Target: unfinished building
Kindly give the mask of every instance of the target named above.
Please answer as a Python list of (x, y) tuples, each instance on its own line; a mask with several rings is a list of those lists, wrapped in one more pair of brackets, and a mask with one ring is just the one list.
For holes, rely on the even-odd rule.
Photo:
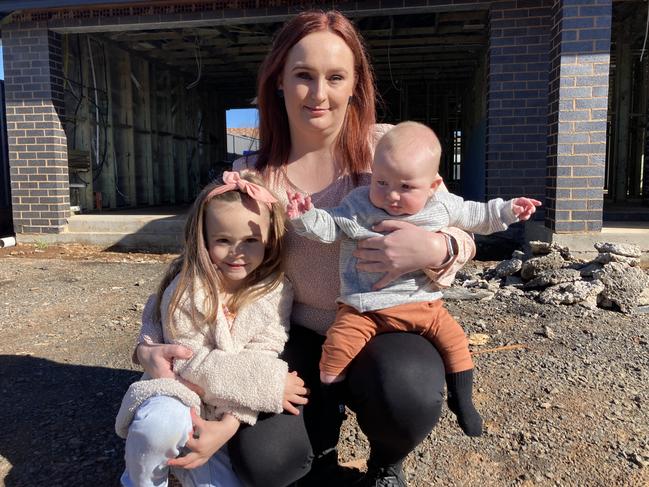
[(252, 106), (254, 99), (257, 68), (267, 52), (275, 31), (289, 16), (308, 8), (338, 8), (352, 19), (366, 39), (382, 101), (378, 117), (383, 123), (418, 119), (439, 133), (444, 149), (442, 173), (451, 190), (472, 200), (525, 194), (544, 200), (545, 213), (537, 224), (547, 235), (599, 233), (606, 219), (648, 220), (649, 176), (644, 155), (649, 149), (646, 127), (649, 65), (644, 45), (647, 3), (639, 0), (545, 0), (477, 1), (461, 0), (313, 2), (271, 0), (119, 2), (34, 0), (3, 3), (2, 40), (4, 51), (6, 110), (13, 224), (18, 239), (69, 237), (74, 219), (69, 206), (78, 206), (86, 213), (135, 209), (139, 212), (188, 204), (203, 186), (227, 166), (225, 110)]

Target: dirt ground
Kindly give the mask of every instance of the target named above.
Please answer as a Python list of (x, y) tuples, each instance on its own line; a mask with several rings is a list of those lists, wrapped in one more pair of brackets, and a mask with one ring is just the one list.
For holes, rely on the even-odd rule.
[[(578, 307), (541, 305), (525, 297), (496, 295), (491, 301), (448, 302), (448, 306), (474, 341), (476, 369), (476, 404), (485, 419), (486, 434), (474, 440), (463, 435), (448, 410), (429, 437), (407, 458), (406, 471), (410, 486), (649, 486), (649, 314), (627, 315), (598, 309), (593, 311)], [(126, 387), (140, 375), (130, 360), (143, 302), (154, 289), (170, 255), (103, 252), (89, 246), (22, 246), (0, 250), (0, 386), (2, 393), (0, 441), (0, 484), (9, 487), (44, 485), (53, 486), (116, 486), (122, 467), (123, 442), (113, 432), (114, 417)], [(351, 414), (341, 434), (340, 451), (341, 461), (362, 462), (367, 456), (367, 445)]]

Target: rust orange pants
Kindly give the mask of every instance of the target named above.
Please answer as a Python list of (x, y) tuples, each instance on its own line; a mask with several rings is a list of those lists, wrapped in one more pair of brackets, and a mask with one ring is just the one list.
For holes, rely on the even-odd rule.
[(444, 362), (446, 373), (458, 372), (471, 369), (473, 364), (468, 347), (468, 341), (462, 328), (443, 306), (442, 299), (429, 302), (409, 303), (375, 311), (360, 313), (352, 307), (344, 304), (339, 305), (335, 322), (329, 330), (323, 346), (320, 364), (320, 371), (328, 375), (340, 375), (371, 338), (378, 334), (389, 332), (401, 331), (418, 333), (432, 342), (439, 352)]

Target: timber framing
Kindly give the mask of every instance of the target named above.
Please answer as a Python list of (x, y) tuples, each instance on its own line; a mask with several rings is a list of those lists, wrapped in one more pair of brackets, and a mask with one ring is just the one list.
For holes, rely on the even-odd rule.
[(273, 0), (118, 1), (28, 0), (0, 4), (1, 27), (4, 41), (13, 213), (18, 232), (64, 232), (66, 209), (78, 202), (83, 209), (124, 208), (189, 203), (200, 188), (226, 167), (225, 111), (229, 109), (250, 107), (254, 100), (257, 70), (282, 22), (302, 9), (335, 7), (350, 17), (364, 36), (382, 101), (378, 115), (381, 121), (419, 120), (437, 130), (443, 145), (442, 171), (450, 188), (468, 198), (509, 197), (522, 193), (545, 200), (544, 226), (557, 233), (601, 230), (604, 204), (646, 203), (649, 184), (647, 122), (648, 55), (639, 63), (646, 16), (636, 14), (647, 3), (639, 0), (537, 0), (480, 1), (462, 0), (370, 0), (341, 2)]

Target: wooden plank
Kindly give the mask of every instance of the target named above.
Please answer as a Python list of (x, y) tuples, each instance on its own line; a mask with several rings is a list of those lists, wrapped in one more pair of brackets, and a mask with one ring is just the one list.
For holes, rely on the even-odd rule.
[(158, 133), (160, 149), (161, 173), (161, 177), (163, 190), (161, 199), (163, 203), (175, 204), (176, 200), (175, 181), (173, 154), (173, 137), (172, 132), (173, 128), (172, 119), (170, 94), (172, 87), (170, 80), (170, 72), (167, 70), (160, 72), (158, 90), (163, 89), (166, 94), (158, 95)]
[(214, 111), (213, 104), (213, 97), (214, 90), (208, 90), (201, 91), (201, 98), (205, 100), (205, 109), (201, 110), (201, 117), (198, 132), (199, 136), (198, 145), (199, 179), (199, 183), (201, 187), (207, 184), (210, 178), (209, 174), (210, 166), (210, 133), (212, 121), (212, 115)]
[(135, 158), (133, 124), (133, 100), (131, 74), (131, 62), (129, 53), (120, 49), (110, 48), (109, 52), (115, 67), (112, 78), (113, 114), (114, 123), (113, 128), (115, 143), (116, 165), (117, 165), (118, 197), (119, 206), (133, 207), (137, 205), (135, 169)]
[(162, 177), (161, 162), (162, 158), (161, 153), (161, 142), (158, 133), (158, 127), (159, 121), (158, 114), (160, 110), (159, 99), (157, 95), (158, 79), (159, 70), (154, 63), (147, 63), (149, 70), (150, 87), (149, 92), (151, 111), (150, 120), (151, 118), (152, 144), (152, 160), (153, 198), (153, 204), (158, 205), (162, 203), (163, 188)]
[(638, 113), (633, 115), (632, 158), (630, 172), (630, 180), (631, 184), (630, 193), (630, 197), (636, 199), (641, 198), (647, 201), (648, 195), (643, 190), (643, 179), (646, 180), (647, 176), (643, 169), (647, 156), (644, 152), (645, 139), (646, 135), (646, 122), (647, 104), (649, 85), (647, 75), (647, 57), (644, 55), (642, 63), (638, 63), (638, 72), (634, 80), (633, 89), (634, 93), (632, 97), (635, 101), (634, 111)]
[(616, 105), (615, 134), (615, 166), (613, 170), (615, 184), (614, 201), (623, 203), (627, 198), (627, 176), (629, 124), (629, 119), (631, 99), (631, 61), (632, 53), (628, 39), (628, 30), (623, 30), (621, 37), (616, 44), (616, 56), (617, 62), (615, 76)]
[(203, 113), (200, 101), (200, 92), (195, 88), (188, 93), (189, 97), (186, 114), (187, 125), (187, 129), (186, 133), (187, 137), (188, 169), (188, 195), (189, 201), (193, 201), (200, 189), (200, 168), (198, 148), (199, 126)]
[[(642, 188), (642, 200), (644, 204), (649, 204), (649, 127), (645, 125), (644, 132), (643, 160), (644, 160)], [(646, 87), (649, 86), (649, 56), (645, 56), (642, 61), (643, 81), (642, 86)], [(645, 89), (643, 93), (643, 99), (645, 118), (644, 117), (645, 124), (649, 121), (649, 104), (647, 90)]]
[[(90, 111), (92, 108), (90, 102), (90, 97), (91, 93), (89, 88), (90, 72), (90, 64), (88, 58), (88, 47), (84, 35), (76, 35), (73, 40), (78, 48), (79, 61), (81, 64), (81, 88), (82, 100), (79, 106), (76, 133), (75, 147), (81, 150), (92, 152), (92, 145), (93, 133), (90, 120)], [(94, 191), (94, 167), (98, 162), (91, 157), (91, 166), (89, 170), (83, 178), (86, 186), (82, 192), (82, 208), (92, 210), (95, 204)]]
[[(66, 132), (68, 144), (68, 166), (70, 183), (85, 184), (84, 188), (76, 188), (70, 191), (71, 203), (74, 191), (79, 197), (79, 203), (82, 209), (87, 211), (93, 209), (93, 184), (90, 160), (90, 154), (92, 143), (91, 125), (88, 112), (89, 107), (88, 96), (89, 64), (87, 60), (87, 45), (84, 37), (82, 43), (79, 36), (69, 34), (64, 37), (64, 66), (66, 113)], [(81, 158), (84, 158), (83, 164), (79, 163)]]
[(133, 74), (138, 84), (135, 87), (133, 98), (134, 104), (134, 124), (135, 132), (134, 136), (135, 154), (136, 190), (139, 202), (151, 205), (155, 204), (153, 193), (154, 184), (153, 177), (153, 170), (151, 112), (149, 65), (145, 60), (132, 57)]
[(189, 200), (188, 181), (188, 169), (186, 137), (186, 126), (187, 122), (186, 118), (186, 90), (184, 85), (186, 81), (181, 77), (174, 79), (174, 85), (173, 89), (174, 95), (173, 112), (173, 126), (172, 131), (174, 135), (174, 161), (176, 184), (177, 202), (186, 202)]
[[(99, 163), (97, 169), (99, 176), (96, 182), (102, 197), (102, 208), (116, 208), (116, 179), (115, 156), (113, 133), (112, 104), (111, 75), (110, 60), (106, 59), (107, 53), (103, 42), (94, 39), (86, 38), (86, 43), (89, 47), (89, 56), (91, 60), (91, 77), (93, 89), (91, 96), (96, 109), (90, 111), (95, 125), (93, 128), (96, 134), (97, 124), (99, 128)], [(94, 76), (92, 73), (94, 65)]]

